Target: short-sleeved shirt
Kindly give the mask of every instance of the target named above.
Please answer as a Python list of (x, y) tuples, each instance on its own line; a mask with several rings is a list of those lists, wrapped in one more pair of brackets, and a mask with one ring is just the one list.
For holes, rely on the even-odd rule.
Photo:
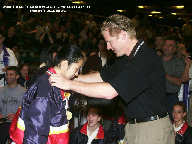
[(7, 85), (3, 87), (0, 88), (0, 113), (4, 116), (2, 117), (6, 117), (9, 113), (16, 113), (19, 107), (22, 103), (22, 100), (25, 93), (27, 89), (26, 89), (20, 85), (18, 84), (16, 87), (12, 88), (7, 86)]
[[(170, 60), (166, 61), (165, 62), (162, 58), (163, 66), (164, 64), (165, 73), (171, 76), (180, 77), (181, 77), (183, 70), (185, 66), (184, 60), (180, 58), (176, 57), (176, 55), (173, 55), (173, 56)], [(178, 93), (180, 90), (180, 86), (175, 85), (173, 84), (168, 81), (166, 81), (166, 92), (169, 93)]]
[(162, 62), (161, 61), (155, 52), (144, 43), (143, 40), (139, 40), (133, 49), (129, 56), (124, 56), (116, 61), (115, 64), (101, 70), (100, 75), (104, 82), (109, 83), (125, 101), (125, 105), (124, 112), (128, 118), (143, 118), (159, 114), (167, 113), (166, 95), (165, 88), (165, 74)]

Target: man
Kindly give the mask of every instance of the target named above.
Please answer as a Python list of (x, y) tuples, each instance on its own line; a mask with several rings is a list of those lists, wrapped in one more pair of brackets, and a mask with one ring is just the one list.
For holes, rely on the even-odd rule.
[(6, 36), (5, 35), (4, 45), (9, 48), (11, 49), (15, 48), (13, 49), (18, 49), (18, 39), (16, 35), (15, 34), (15, 28), (14, 27), (10, 27), (8, 30), (8, 32)]
[(191, 26), (190, 21), (191, 20), (187, 19), (185, 24), (183, 25), (182, 30), (185, 44), (186, 43), (190, 43), (192, 39), (192, 24)]
[(157, 35), (155, 39), (155, 50), (159, 49), (163, 49), (164, 43), (164, 39), (162, 35)]
[(6, 78), (7, 82), (7, 85), (3, 87), (0, 88), (0, 117), (3, 118), (1, 117), (8, 119), (3, 124), (1, 120), (0, 129), (0, 142), (1, 144), (5, 144), (7, 140), (9, 137), (9, 129), (11, 122), (14, 117), (15, 114), (22, 102), (22, 100), (23, 96), (26, 91), (26, 89), (21, 86), (17, 83), (17, 79), (19, 78), (19, 71), (17, 67), (15, 66), (11, 66), (7, 68)]
[(113, 64), (97, 73), (79, 76), (76, 80), (67, 80), (60, 75), (53, 75), (50, 79), (51, 84), (60, 88), (72, 90), (91, 97), (111, 99), (119, 95), (122, 97), (125, 103), (124, 112), (129, 119), (129, 121), (125, 128), (125, 144), (158, 144), (156, 143), (170, 144), (174, 144), (174, 135), (171, 123), (167, 115), (165, 92), (165, 75), (162, 63), (155, 52), (145, 44), (143, 40), (137, 40), (134, 26), (129, 18), (116, 14), (107, 18), (102, 27), (101, 30), (107, 44), (107, 48), (113, 50), (118, 57), (124, 56), (119, 59)]
[(104, 39), (100, 39), (98, 46), (99, 50), (99, 53), (91, 56), (88, 58), (83, 67), (82, 73), (85, 74), (91, 73), (94, 72), (99, 71), (103, 68), (101, 67), (106, 67), (108, 66), (107, 61), (108, 61), (109, 51), (107, 49), (107, 45)]
[(40, 42), (42, 45), (41, 53), (40, 56), (40, 60), (41, 64), (45, 62), (46, 60), (46, 58), (47, 52), (50, 46), (54, 43), (56, 39), (56, 34), (51, 30), (53, 29), (51, 23), (47, 22), (45, 25), (45, 28), (43, 32), (40, 37)]
[(165, 44), (163, 48), (163, 53), (162, 61), (164, 66), (166, 77), (166, 96), (168, 104), (168, 112), (171, 120), (173, 120), (172, 117), (172, 108), (175, 103), (179, 101), (178, 94), (179, 93), (182, 82), (181, 79), (182, 72), (184, 68), (185, 64), (183, 60), (179, 58), (174, 54), (176, 50), (176, 45), (175, 40), (171, 38), (167, 38), (165, 41)]
[(10, 49), (14, 52), (15, 56), (17, 59), (17, 61), (19, 61), (20, 55), (18, 51), (18, 45), (19, 41), (18, 43), (18, 38), (15, 34), (15, 28), (11, 26), (8, 30), (8, 32), (6, 36), (5, 35), (4, 45)]
[(9, 66), (17, 66), (18, 64), (17, 60), (13, 51), (8, 48), (5, 47), (7, 46), (4, 46), (3, 42), (5, 39), (3, 32), (0, 32), (0, 87), (4, 86), (5, 84), (5, 74), (6, 70), (8, 67)]

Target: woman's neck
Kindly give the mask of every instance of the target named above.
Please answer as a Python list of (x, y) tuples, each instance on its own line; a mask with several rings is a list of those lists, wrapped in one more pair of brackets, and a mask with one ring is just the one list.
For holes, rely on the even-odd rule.
[(174, 122), (176, 128), (180, 126), (185, 122), (182, 121), (177, 121), (179, 122)]
[(99, 126), (99, 124), (95, 124), (97, 125), (91, 127), (89, 126), (88, 125), (89, 135), (93, 135), (92, 134)]

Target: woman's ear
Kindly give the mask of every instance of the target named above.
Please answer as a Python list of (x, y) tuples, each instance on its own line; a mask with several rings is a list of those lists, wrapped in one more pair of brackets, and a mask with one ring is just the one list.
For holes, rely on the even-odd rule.
[(63, 70), (66, 70), (68, 67), (68, 61), (67, 60), (63, 60), (60, 64), (60, 68)]

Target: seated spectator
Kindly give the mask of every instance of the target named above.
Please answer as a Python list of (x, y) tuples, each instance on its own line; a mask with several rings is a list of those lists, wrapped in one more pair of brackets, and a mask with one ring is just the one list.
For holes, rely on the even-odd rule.
[(14, 27), (10, 27), (8, 30), (8, 32), (6, 36), (5, 37), (4, 44), (6, 47), (11, 49), (15, 47), (18, 47), (18, 39), (16, 35), (15, 34), (15, 28)]
[(184, 103), (180, 102), (179, 102), (175, 104), (174, 104), (172, 113), (173, 121), (173, 125), (175, 133), (175, 144), (192, 144), (192, 128), (187, 124), (186, 117), (187, 113), (186, 111), (186, 107)]
[(97, 25), (93, 19), (93, 15), (89, 15), (88, 17), (88, 21), (86, 21), (86, 23), (89, 27), (89, 29), (91, 29), (95, 26), (97, 26)]
[(64, 24), (60, 26), (60, 31), (56, 33), (57, 39), (62, 39), (64, 37), (65, 29), (65, 25)]
[(82, 37), (78, 37), (77, 44), (77, 45), (81, 50), (85, 50), (85, 44)]
[(6, 82), (5, 81), (5, 75), (6, 69), (10, 66), (17, 66), (18, 64), (18, 62), (13, 51), (5, 46), (4, 46), (3, 42), (5, 38), (4, 35), (4, 33), (0, 31), (0, 87), (4, 86)]
[(103, 144), (104, 142), (104, 131), (101, 125), (101, 113), (98, 108), (94, 107), (90, 107), (87, 114), (87, 122), (82, 126), (75, 128), (70, 135), (70, 144), (92, 144), (90, 143), (99, 144)]
[(20, 77), (18, 79), (18, 84), (19, 84), (27, 89), (30, 88), (28, 87), (32, 84), (32, 80), (33, 79), (29, 78), (29, 68), (28, 64), (22, 64), (20, 67)]
[(17, 79), (19, 78), (19, 71), (18, 67), (14, 66), (11, 66), (7, 68), (6, 78), (7, 82), (7, 85), (3, 87), (0, 88), (0, 117), (6, 118), (4, 122), (2, 124), (2, 120), (0, 123), (0, 144), (5, 144), (7, 140), (9, 137), (9, 128), (11, 124), (13, 118), (17, 110), (21, 104), (22, 102), (23, 96), (26, 91), (27, 90), (17, 83)]

